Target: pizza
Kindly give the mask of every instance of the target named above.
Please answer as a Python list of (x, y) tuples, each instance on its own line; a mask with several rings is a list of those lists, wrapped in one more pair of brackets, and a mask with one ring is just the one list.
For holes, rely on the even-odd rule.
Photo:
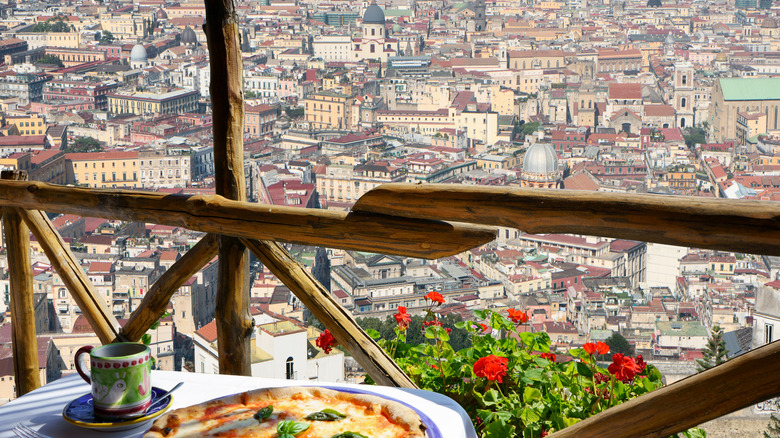
[(414, 410), (397, 402), (372, 395), (351, 393), (316, 387), (285, 387), (255, 390), (224, 397), (166, 413), (157, 419), (143, 438), (174, 438), (200, 436), (226, 437), (331, 438), (423, 438), (425, 429), (420, 417)]

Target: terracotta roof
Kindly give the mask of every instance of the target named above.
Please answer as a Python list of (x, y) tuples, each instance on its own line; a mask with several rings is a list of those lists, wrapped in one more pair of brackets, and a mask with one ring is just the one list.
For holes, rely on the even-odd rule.
[(642, 99), (641, 84), (629, 83), (630, 84), (613, 83), (609, 83), (609, 99)]
[(209, 343), (217, 341), (217, 331), (216, 320), (212, 320), (212, 321), (205, 325), (201, 328), (196, 331), (196, 333)]

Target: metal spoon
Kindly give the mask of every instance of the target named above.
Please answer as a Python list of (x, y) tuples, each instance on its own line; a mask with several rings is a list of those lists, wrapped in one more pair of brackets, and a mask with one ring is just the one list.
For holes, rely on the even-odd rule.
[(154, 407), (155, 407), (161, 403), (161, 402), (167, 398), (167, 396), (176, 390), (184, 384), (183, 380), (177, 384), (171, 389), (161, 395), (155, 402), (151, 403), (143, 413), (143, 415), (144, 415)]

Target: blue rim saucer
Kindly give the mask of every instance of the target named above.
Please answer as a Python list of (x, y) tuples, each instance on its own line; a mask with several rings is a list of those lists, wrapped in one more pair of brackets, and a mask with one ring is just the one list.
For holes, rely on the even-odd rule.
[[(67, 422), (76, 426), (97, 430), (114, 431), (124, 430), (139, 427), (164, 413), (172, 404), (173, 400), (173, 396), (169, 394), (164, 398), (168, 401), (163, 401), (158, 404), (143, 416), (130, 419), (112, 422), (101, 418), (96, 418), (94, 414), (92, 393), (88, 393), (72, 401), (64, 408), (62, 413), (63, 417)], [(151, 403), (154, 404), (160, 400), (160, 396), (167, 391), (153, 386)]]

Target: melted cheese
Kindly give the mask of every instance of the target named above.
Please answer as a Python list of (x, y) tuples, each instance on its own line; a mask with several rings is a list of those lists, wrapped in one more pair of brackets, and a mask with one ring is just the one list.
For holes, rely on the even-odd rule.
[[(172, 436), (253, 437), (262, 438), (278, 436), (276, 428), (279, 421), (292, 420), (310, 424), (309, 429), (295, 436), (298, 438), (329, 438), (339, 433), (349, 431), (360, 433), (370, 438), (402, 438), (407, 434), (402, 427), (394, 424), (382, 414), (380, 407), (366, 407), (335, 399), (317, 399), (293, 396), (292, 398), (273, 402), (273, 412), (269, 418), (261, 422), (253, 418), (254, 414), (269, 403), (262, 402), (252, 406), (230, 405), (207, 411), (206, 418), (194, 419), (181, 423)], [(328, 408), (333, 409), (346, 415), (346, 418), (335, 421), (327, 421), (305, 420), (306, 415)]]

